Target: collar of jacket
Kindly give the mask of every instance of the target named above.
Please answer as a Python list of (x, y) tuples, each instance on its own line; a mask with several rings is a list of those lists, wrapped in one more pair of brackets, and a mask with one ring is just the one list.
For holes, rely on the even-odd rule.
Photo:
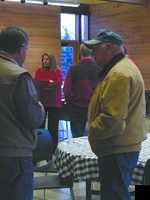
[(119, 61), (126, 56), (123, 55), (123, 53), (120, 53), (118, 54), (111, 59), (108, 63), (99, 74), (99, 77), (101, 81), (104, 80), (104, 79), (113, 66)]
[(89, 62), (93, 63), (94, 62), (91, 58), (85, 57), (81, 59), (77, 62), (80, 63), (89, 63)]
[(6, 52), (2, 51), (0, 51), (0, 57), (1, 57), (16, 64), (15, 60), (10, 56), (11, 55)]

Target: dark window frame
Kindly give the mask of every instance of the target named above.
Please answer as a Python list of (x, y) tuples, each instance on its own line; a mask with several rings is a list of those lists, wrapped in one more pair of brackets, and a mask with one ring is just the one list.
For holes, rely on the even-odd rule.
[(75, 14), (79, 16), (78, 18), (79, 22), (78, 20), (78, 27), (79, 25), (78, 29), (79, 33), (78, 32), (79, 36), (78, 35), (79, 46), (82, 42), (81, 29), (81, 15), (87, 15), (88, 17), (88, 40), (90, 36), (90, 14), (91, 14), (90, 10), (90, 6), (87, 4), (80, 4), (80, 6), (78, 7), (68, 7), (62, 6), (61, 9), (61, 13)]

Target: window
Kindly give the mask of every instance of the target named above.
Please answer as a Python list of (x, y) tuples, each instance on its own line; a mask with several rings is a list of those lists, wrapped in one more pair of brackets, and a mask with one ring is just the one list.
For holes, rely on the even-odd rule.
[(61, 44), (62, 42), (61, 49), (61, 68), (63, 77), (63, 81), (65, 79), (68, 69), (79, 60), (79, 47), (81, 42), (88, 40), (88, 24), (90, 12), (89, 9), (89, 5), (85, 4), (80, 4), (80, 7), (76, 8), (76, 9), (64, 7), (61, 7), (60, 23), (61, 37)]
[(82, 42), (88, 40), (88, 16), (84, 15), (81, 15), (81, 40)]
[(64, 80), (66, 76), (67, 72), (69, 68), (69, 67), (73, 65), (73, 47), (63, 46), (61, 48), (61, 67), (63, 79)]
[[(61, 13), (61, 40), (70, 40), (82, 41), (88, 40), (88, 16), (84, 15), (81, 15), (79, 18), (79, 15), (73, 14)], [(81, 35), (79, 35), (80, 31), (79, 30), (79, 24), (81, 24), (81, 28), (80, 26), (81, 31)], [(78, 21), (81, 19), (81, 22)]]
[(61, 40), (75, 40), (75, 14), (61, 14)]

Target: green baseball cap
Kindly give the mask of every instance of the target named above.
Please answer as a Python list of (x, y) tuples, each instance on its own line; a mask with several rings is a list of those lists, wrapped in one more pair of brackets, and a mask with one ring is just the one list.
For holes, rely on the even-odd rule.
[(95, 38), (91, 40), (85, 41), (84, 43), (89, 49), (93, 49), (93, 45), (100, 44), (98, 43), (106, 42), (118, 45), (119, 46), (121, 46), (123, 44), (123, 40), (119, 35), (114, 32), (104, 29), (101, 29)]

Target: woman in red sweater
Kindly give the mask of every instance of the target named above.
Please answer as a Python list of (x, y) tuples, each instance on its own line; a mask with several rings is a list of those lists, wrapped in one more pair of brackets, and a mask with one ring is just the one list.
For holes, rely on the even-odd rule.
[[(42, 56), (42, 67), (36, 70), (34, 79), (38, 89), (38, 93), (39, 99), (43, 105), (45, 109), (45, 112), (48, 113), (48, 129), (52, 137), (54, 144), (54, 150), (56, 149), (58, 142), (58, 135), (59, 115), (59, 107), (61, 107), (61, 91), (62, 79), (62, 75), (61, 70), (57, 67), (56, 62), (55, 56), (52, 54), (49, 55), (45, 53)], [(45, 121), (43, 125), (41, 128), (45, 128)]]

